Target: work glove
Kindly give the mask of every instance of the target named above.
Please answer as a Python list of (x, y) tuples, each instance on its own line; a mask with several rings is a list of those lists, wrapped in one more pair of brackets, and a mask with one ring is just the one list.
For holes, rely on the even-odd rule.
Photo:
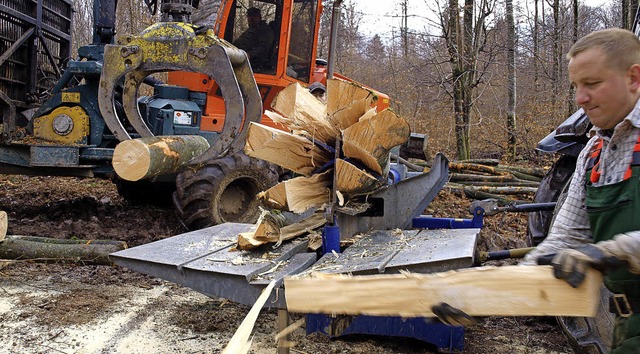
[(440, 302), (439, 304), (433, 305), (431, 309), (440, 322), (446, 325), (453, 326), (467, 326), (475, 324), (477, 322), (474, 318), (463, 311), (457, 308), (453, 307), (446, 303)]
[(600, 271), (605, 272), (619, 267), (625, 263), (615, 256), (605, 247), (600, 244), (586, 244), (574, 249), (566, 249), (561, 251), (554, 256), (551, 262), (553, 269), (554, 276), (559, 279), (564, 279), (574, 288), (578, 287), (584, 280), (588, 266)]

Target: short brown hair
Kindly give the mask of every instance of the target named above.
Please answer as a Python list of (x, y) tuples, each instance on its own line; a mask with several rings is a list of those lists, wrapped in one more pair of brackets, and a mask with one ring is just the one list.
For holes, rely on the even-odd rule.
[(640, 40), (633, 32), (619, 28), (609, 28), (593, 32), (581, 38), (573, 44), (566, 56), (569, 60), (585, 50), (596, 47), (601, 49), (607, 57), (610, 68), (625, 71), (635, 64), (640, 64)]

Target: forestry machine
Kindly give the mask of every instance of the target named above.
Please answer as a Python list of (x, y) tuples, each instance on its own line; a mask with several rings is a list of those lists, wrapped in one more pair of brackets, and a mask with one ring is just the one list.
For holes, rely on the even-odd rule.
[[(279, 170), (265, 162), (247, 157), (242, 151), (249, 122), (262, 120), (263, 124), (274, 125), (263, 113), (263, 106), (268, 107), (276, 94), (291, 83), (326, 82), (327, 71), (332, 72), (332, 63), (315, 59), (322, 0), (228, 0), (208, 2), (218, 11), (211, 25), (200, 26), (189, 23), (193, 10), (198, 8), (199, 0), (144, 0), (153, 15), (159, 9), (162, 19), (136, 35), (123, 35), (115, 42), (115, 17), (117, 0), (94, 0), (93, 43), (78, 48), (78, 59), (69, 61), (62, 71), (62, 61), (69, 55), (71, 20), (70, 0), (46, 0), (39, 2), (7, 0), (0, 7), (1, 20), (8, 25), (2, 27), (0, 87), (0, 173), (39, 175), (93, 176), (114, 178), (121, 194), (132, 201), (145, 201), (164, 191), (167, 198), (173, 191), (173, 201), (185, 226), (195, 229), (228, 221), (254, 222), (259, 212), (255, 195), (278, 182)], [(152, 180), (129, 182), (116, 177), (110, 164), (115, 146), (123, 140), (156, 135), (202, 135), (210, 144), (210, 149), (192, 161), (189, 168), (177, 174), (156, 177)], [(257, 7), (275, 34), (269, 63), (253, 70), (246, 53), (230, 44), (247, 28), (247, 9)], [(60, 74), (59, 78), (42, 104), (37, 101), (46, 81)], [(138, 94), (142, 84), (151, 86), (148, 97)], [(380, 93), (379, 106), (388, 107), (388, 97)], [(152, 74), (167, 73), (164, 84)], [(335, 44), (335, 23), (330, 37)], [(340, 13), (334, 4), (334, 14)]]

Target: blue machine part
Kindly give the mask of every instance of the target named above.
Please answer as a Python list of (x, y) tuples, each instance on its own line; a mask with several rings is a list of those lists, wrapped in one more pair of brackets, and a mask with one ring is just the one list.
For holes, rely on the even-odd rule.
[(191, 95), (188, 89), (184, 87), (168, 85), (156, 85), (153, 97), (141, 97), (139, 100), (140, 110), (141, 114), (152, 132), (156, 135), (199, 135), (202, 115), (202, 108), (205, 103), (202, 98)]
[(307, 314), (306, 319), (306, 328), (307, 334), (318, 332), (333, 338), (351, 334), (363, 334), (414, 338), (435, 345), (438, 349), (453, 350), (462, 350), (464, 345), (464, 327), (448, 326), (438, 322), (432, 322), (428, 319), (422, 318), (404, 318), (393, 316), (343, 316), (333, 317), (323, 314)]
[(340, 231), (339, 227), (335, 224), (331, 225), (328, 224), (323, 227), (322, 242), (322, 250), (323, 254), (335, 252), (340, 254)]
[(472, 228), (482, 228), (483, 224), (484, 209), (480, 207), (476, 207), (474, 210), (474, 215), (473, 219), (445, 218), (437, 218), (424, 215), (414, 218), (412, 224), (413, 228), (428, 229), (449, 229)]

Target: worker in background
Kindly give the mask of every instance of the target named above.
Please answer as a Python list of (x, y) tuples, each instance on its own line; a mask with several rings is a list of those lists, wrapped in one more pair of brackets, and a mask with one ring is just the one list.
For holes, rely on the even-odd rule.
[(271, 63), (270, 55), (274, 41), (274, 34), (271, 28), (266, 22), (262, 20), (261, 10), (252, 6), (247, 12), (248, 29), (239, 36), (233, 43), (237, 47), (245, 51), (248, 56), (253, 69), (261, 70), (270, 69)]
[[(584, 109), (594, 127), (590, 133), (591, 138), (579, 157), (566, 199), (560, 208), (545, 240), (523, 260), (522, 265), (535, 265), (540, 257), (551, 255), (554, 277), (565, 280), (575, 288), (582, 283), (589, 267), (604, 272), (604, 284), (614, 294), (610, 302), (610, 311), (616, 314), (611, 353), (620, 354), (640, 352), (640, 101), (640, 41), (632, 32), (621, 29), (607, 29), (591, 33), (577, 41), (567, 54), (569, 77), (575, 92), (575, 102)], [(442, 303), (433, 307), (434, 312), (443, 323), (465, 325), (471, 318), (460, 310)]]
[(312, 82), (308, 87), (309, 92), (315, 97), (319, 100), (324, 103), (326, 103), (326, 86), (319, 82)]

